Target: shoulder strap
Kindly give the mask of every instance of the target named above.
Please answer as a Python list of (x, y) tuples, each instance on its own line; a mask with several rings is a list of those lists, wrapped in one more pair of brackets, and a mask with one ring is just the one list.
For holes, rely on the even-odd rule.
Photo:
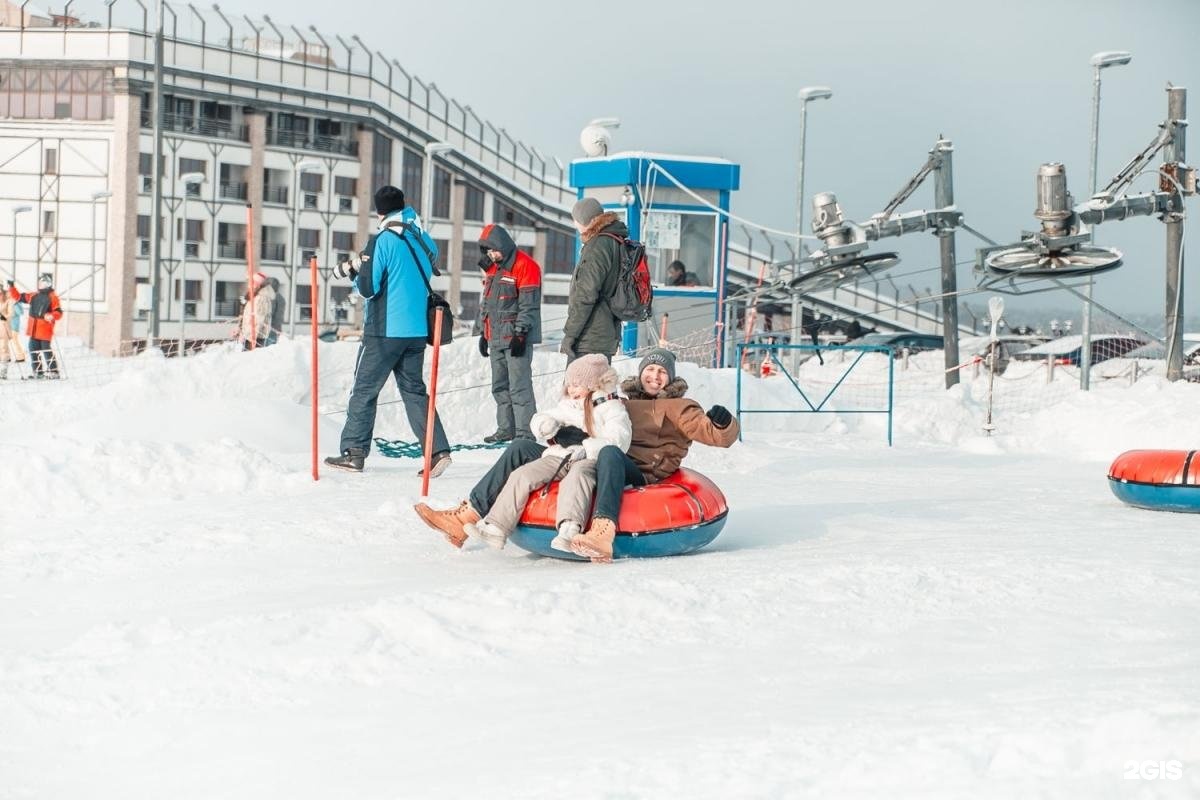
[[(424, 253), (430, 266), (432, 275), (436, 276), (440, 276), (440, 272), (436, 265), (436, 260), (433, 253), (425, 243), (423, 238), (418, 234), (416, 238), (418, 244)], [(412, 225), (406, 222), (402, 222), (399, 227), (406, 233), (412, 229)], [(386, 229), (396, 232), (394, 228), (390, 227)]]
[[(397, 235), (409, 250), (414, 260), (414, 265), (417, 269), (420, 276), (427, 289), (428, 296), (433, 296), (431, 285), (423, 270), (420, 265), (416, 252), (407, 236), (394, 228), (390, 227), (387, 230)], [(424, 247), (424, 243), (421, 242), (423, 249), (425, 249), (427, 256), (430, 255), (428, 249)], [(433, 269), (432, 261), (430, 261), (431, 272)], [(407, 225), (404, 226), (407, 230)]]

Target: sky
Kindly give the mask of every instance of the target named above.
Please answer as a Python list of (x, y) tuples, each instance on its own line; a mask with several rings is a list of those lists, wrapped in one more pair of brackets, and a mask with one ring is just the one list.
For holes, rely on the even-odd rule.
[[(582, 155), (577, 135), (592, 117), (620, 117), (612, 148), (725, 157), (742, 165), (742, 187), (733, 199), (733, 212), (768, 228), (795, 229), (800, 87), (829, 85), (835, 97), (808, 105), (805, 192), (835, 191), (849, 218), (861, 220), (880, 210), (920, 167), (939, 134), (953, 141), (956, 200), (969, 225), (1006, 244), (1034, 225), (1034, 177), (1040, 162), (1062, 161), (1075, 198), (1087, 197), (1092, 87), (1091, 53), (1104, 50), (1129, 50), (1133, 63), (1104, 71), (1099, 156), (1101, 185), (1153, 139), (1166, 112), (1165, 84), (1200, 87), (1199, 4), (1196, 0), (959, 2), (859, 0), (851, 4), (746, 0), (732, 5), (678, 0), (612, 0), (603, 4), (465, 0), (384, 5), (362, 1), (259, 0), (254, 14), (268, 13), (277, 24), (315, 25), (326, 33), (354, 34), (521, 140), (565, 161)], [(1126, 266), (1097, 280), (1096, 299), (1128, 313), (1159, 310), (1164, 305), (1164, 227), (1149, 217), (1104, 225), (1096, 241), (1123, 250)], [(905, 258), (892, 272), (898, 284), (937, 288), (937, 272), (916, 272), (937, 262), (935, 239), (915, 234), (887, 243)], [(901, 211), (932, 207), (932, 185), (923, 186)], [(1069, 297), (1058, 293), (1020, 298), (1016, 302), (1069, 305)], [(958, 260), (970, 260), (979, 242), (966, 233), (958, 239)], [(973, 285), (970, 268), (960, 268), (960, 286)], [(1200, 236), (1195, 210), (1186, 232)], [(1145, 192), (1153, 182), (1144, 176), (1133, 187)], [(1199, 287), (1200, 266), (1186, 270)], [(987, 298), (967, 298), (982, 309)]]

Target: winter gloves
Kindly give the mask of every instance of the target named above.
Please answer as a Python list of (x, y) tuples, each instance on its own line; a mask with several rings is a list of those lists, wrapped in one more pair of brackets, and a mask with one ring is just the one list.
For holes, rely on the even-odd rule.
[(560, 345), (560, 352), (566, 355), (569, 361), (576, 356), (574, 348), (575, 344), (575, 340), (566, 338), (564, 338)]
[(587, 438), (586, 432), (575, 426), (567, 425), (559, 428), (554, 434), (554, 442), (559, 445), (566, 447), (573, 447), (581, 445), (583, 441)]
[(537, 413), (531, 421), (531, 431), (535, 437), (545, 440), (553, 436), (559, 428), (559, 423), (552, 417), (547, 414)]
[(486, 336), (482, 335), (479, 337), (478, 348), (481, 356), (487, 358), (489, 355), (489, 348)]
[(526, 351), (526, 332), (521, 330), (516, 330), (510, 340), (509, 346), (510, 352), (513, 357), (521, 357), (525, 355)]
[(732, 421), (733, 417), (730, 411), (721, 405), (714, 405), (706, 414), (716, 427), (722, 429), (727, 428)]

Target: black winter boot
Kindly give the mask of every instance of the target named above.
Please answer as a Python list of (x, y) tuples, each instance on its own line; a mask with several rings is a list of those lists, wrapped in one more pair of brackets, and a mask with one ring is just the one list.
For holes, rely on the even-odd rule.
[(494, 433), (482, 438), (484, 442), (490, 444), (501, 443), (509, 441), (515, 437), (512, 431), (501, 431), (499, 430)]
[(353, 472), (360, 472), (363, 470), (366, 454), (363, 450), (356, 448), (350, 448), (342, 452), (342, 456), (334, 457), (328, 457), (324, 460), (327, 465), (335, 468)]

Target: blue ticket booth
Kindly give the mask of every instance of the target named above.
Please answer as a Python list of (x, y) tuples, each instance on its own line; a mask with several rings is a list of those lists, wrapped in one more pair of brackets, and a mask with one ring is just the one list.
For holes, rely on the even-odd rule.
[(654, 316), (647, 324), (626, 323), (621, 347), (627, 354), (657, 343), (665, 332), (665, 341), (685, 359), (711, 366), (723, 366), (724, 321), (721, 313), (728, 256), (728, 213), (731, 193), (739, 188), (740, 166), (727, 160), (636, 152), (573, 160), (568, 175), (578, 197), (593, 196), (606, 209), (624, 217), (631, 238), (644, 242), (654, 285)]

